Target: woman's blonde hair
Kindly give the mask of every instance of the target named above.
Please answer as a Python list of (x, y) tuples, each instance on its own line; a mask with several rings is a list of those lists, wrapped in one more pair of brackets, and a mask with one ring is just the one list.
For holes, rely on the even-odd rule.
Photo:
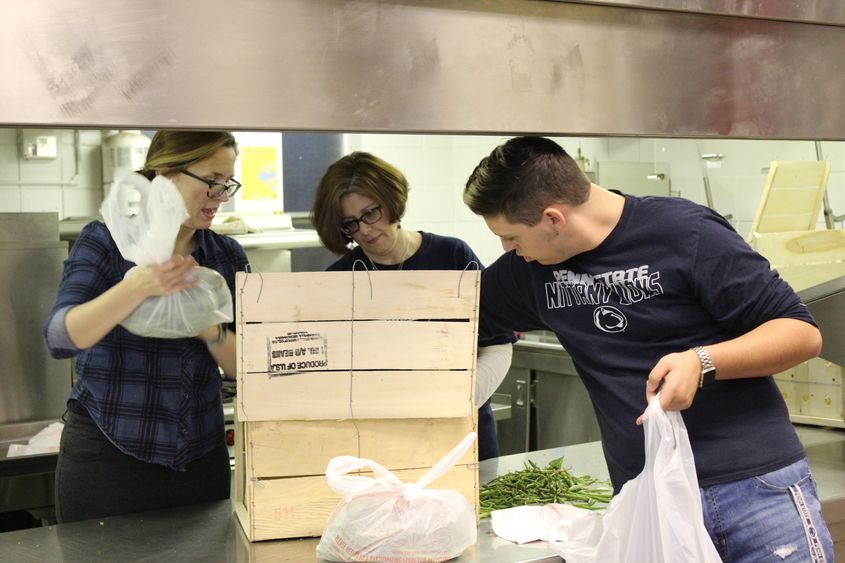
[(230, 132), (222, 131), (193, 131), (161, 130), (155, 133), (148, 151), (145, 164), (140, 173), (152, 180), (158, 172), (164, 174), (182, 169), (191, 164), (211, 157), (218, 150), (223, 147), (231, 147), (238, 153), (236, 140)]

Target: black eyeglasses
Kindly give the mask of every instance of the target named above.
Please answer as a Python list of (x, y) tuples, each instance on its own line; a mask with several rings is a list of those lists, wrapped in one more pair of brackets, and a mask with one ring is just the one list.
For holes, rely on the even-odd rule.
[(220, 198), (225, 194), (230, 197), (234, 195), (241, 187), (241, 185), (238, 181), (231, 179), (225, 183), (216, 182), (203, 178), (192, 173), (183, 167), (179, 171), (184, 174), (195, 179), (207, 184), (209, 188), (207, 195), (210, 199)]
[(378, 221), (381, 217), (381, 206), (376, 206), (366, 211), (358, 218), (344, 219), (341, 224), (341, 232), (346, 235), (350, 236), (359, 230), (361, 222), (368, 225), (371, 225)]

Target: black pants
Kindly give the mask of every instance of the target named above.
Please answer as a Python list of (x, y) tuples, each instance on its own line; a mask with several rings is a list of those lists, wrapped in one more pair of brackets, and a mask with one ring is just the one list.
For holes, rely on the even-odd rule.
[(200, 458), (189, 463), (183, 473), (160, 465), (143, 462), (118, 450), (108, 439), (90, 418), (70, 412), (61, 437), (55, 483), (56, 517), (60, 523), (166, 508), (229, 498), (231, 477), (228, 451), (221, 435), (220, 447)]
[(478, 440), (479, 448), (478, 457), (479, 461), (492, 458), (499, 457), (500, 453), (497, 437), (495, 422), (490, 400), (487, 400), (478, 410)]

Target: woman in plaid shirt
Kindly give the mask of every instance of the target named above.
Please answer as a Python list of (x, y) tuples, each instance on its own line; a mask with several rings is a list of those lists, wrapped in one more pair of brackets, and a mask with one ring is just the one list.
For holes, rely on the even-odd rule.
[(191, 270), (199, 265), (215, 270), (224, 277), (234, 298), (234, 272), (248, 270), (245, 252), (235, 240), (208, 230), (218, 209), (241, 185), (232, 178), (238, 151), (234, 137), (228, 132), (159, 131), (152, 141), (142, 173), (150, 180), (161, 173), (174, 182), (184, 199), (189, 216), (178, 231), (172, 258), (160, 265), (138, 268), (138, 274), (124, 280), (125, 273), (135, 265), (122, 257), (105, 224), (95, 220), (83, 228), (66, 261), (57, 297), (43, 332), (52, 355), (58, 358), (76, 357), (76, 380), (67, 404), (68, 411), (56, 471), (56, 512), (59, 523), (229, 498), (230, 467), (225, 438), (220, 386), (220, 370), (234, 375), (235, 353), (234, 325), (209, 327), (194, 338), (163, 339), (136, 336), (119, 325), (148, 297), (173, 294), (192, 285)]

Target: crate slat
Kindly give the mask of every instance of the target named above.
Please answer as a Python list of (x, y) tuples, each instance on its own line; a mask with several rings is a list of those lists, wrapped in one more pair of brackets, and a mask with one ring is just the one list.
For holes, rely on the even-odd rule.
[[(270, 421), (249, 423), (246, 427), (246, 479), (316, 475), (323, 475), (330, 460), (336, 456), (347, 455), (375, 460), (389, 470), (394, 470), (431, 467), (444, 455), (474, 429), (474, 418), (462, 418), (329, 420), (315, 421)], [(467, 465), (473, 463), (478, 454), (471, 448), (458, 463)]]
[[(360, 272), (332, 272), (300, 272), (284, 273), (284, 284), (277, 283), (277, 274), (237, 273), (237, 284), (241, 306), (239, 310), (242, 322), (303, 321), (349, 319), (448, 319), (473, 317), (477, 304), (477, 288), (480, 278), (480, 271), (426, 271), (422, 277), (418, 271), (382, 271)], [(318, 298), (300, 299), (296, 296), (309, 296)]]
[(341, 321), (337, 322), (262, 323), (245, 325), (242, 336), (243, 372), (247, 374), (258, 373), (281, 374), (354, 369), (358, 370), (391, 369), (415, 370), (452, 369), (471, 369), (473, 365), (472, 347), (476, 337), (475, 327), (470, 322), (427, 321), (423, 322), (401, 321)]
[(312, 373), (271, 377), (261, 374), (250, 374), (241, 378), (236, 400), (239, 420), (246, 421), (273, 420), (312, 420), (358, 418), (436, 418), (472, 416), (475, 407), (470, 400), (473, 390), (473, 372), (466, 371), (368, 372), (348, 372)]

